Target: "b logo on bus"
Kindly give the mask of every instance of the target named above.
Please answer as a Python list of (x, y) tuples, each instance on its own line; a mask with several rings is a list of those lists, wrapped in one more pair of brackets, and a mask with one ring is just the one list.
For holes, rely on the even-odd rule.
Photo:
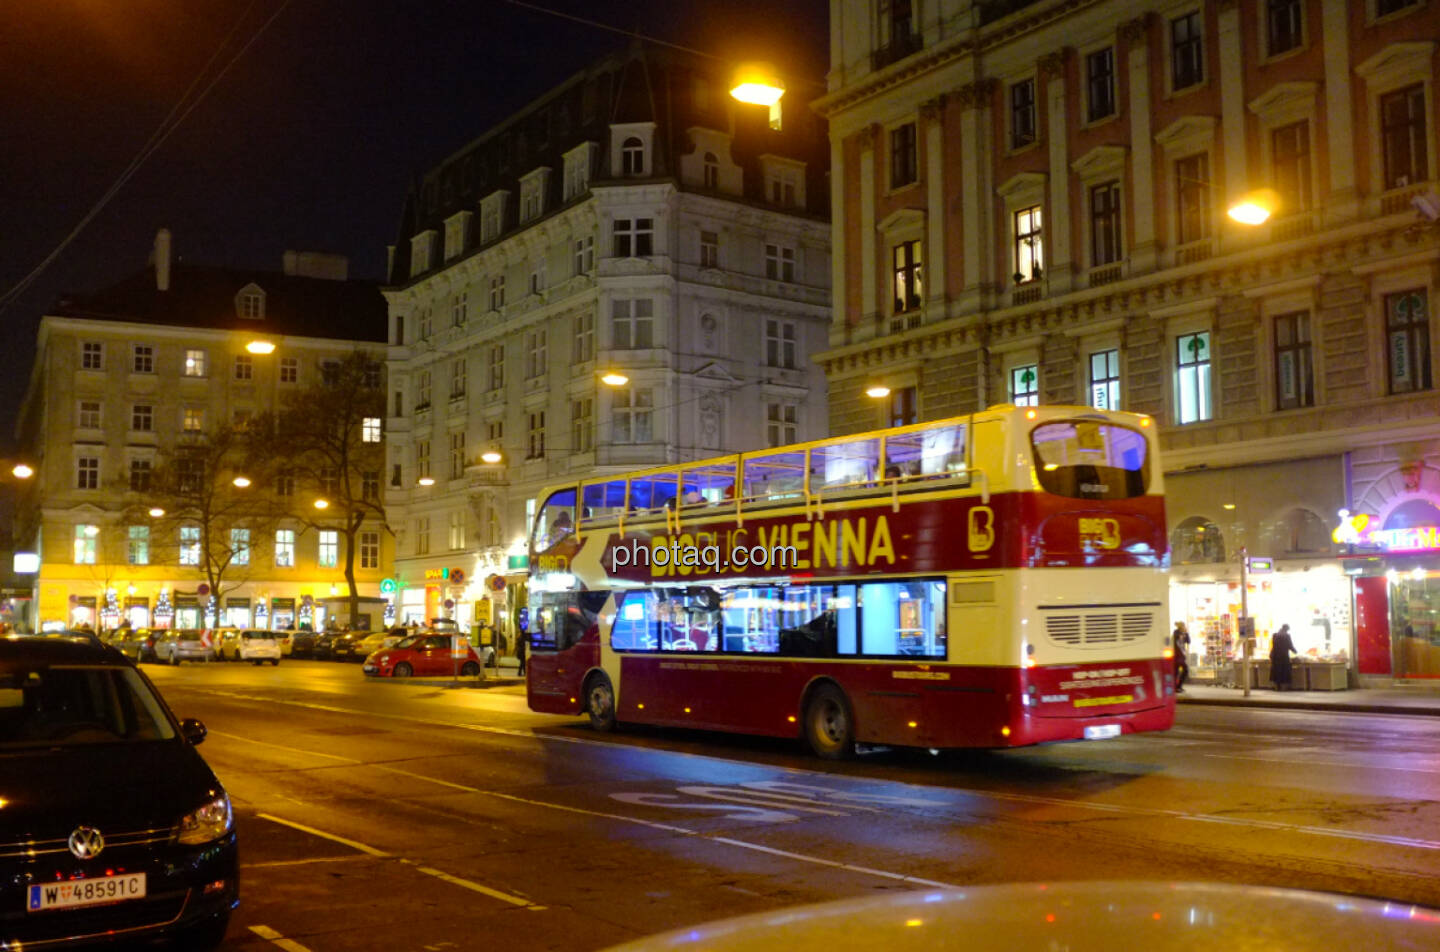
[(1083, 517), (1078, 519), (1079, 527), (1079, 534), (1082, 545), (1091, 544), (1104, 549), (1117, 549), (1120, 545), (1121, 537), (1118, 519), (1110, 518)]
[(970, 552), (981, 552), (988, 551), (993, 545), (995, 541), (995, 525), (994, 512), (989, 506), (981, 505), (971, 508), (968, 514), (968, 529), (967, 544)]

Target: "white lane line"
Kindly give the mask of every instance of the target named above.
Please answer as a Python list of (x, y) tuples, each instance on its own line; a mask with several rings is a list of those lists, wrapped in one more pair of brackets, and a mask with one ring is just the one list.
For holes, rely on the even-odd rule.
[(908, 883), (951, 889), (963, 888), (957, 885), (870, 868), (816, 858), (793, 852), (723, 837), (711, 837), (714, 841), (721, 842), (782, 857), (809, 862), (814, 862), (844, 870), (866, 874)]
[(303, 859), (267, 861), (240, 864), (242, 869), (254, 869), (299, 866), (320, 863), (343, 862), (353, 861), (361, 857), (354, 855), (345, 855), (330, 857), (315, 857)]
[[(1051, 805), (1116, 814), (1149, 817), (1155, 816), (1256, 828), (1285, 830), (1328, 837), (1407, 846), (1427, 850), (1440, 850), (1440, 841), (1419, 840), (1318, 827), (1283, 824), (1266, 821), (1129, 806), (954, 787), (936, 787), (896, 780), (862, 779), (934, 794), (937, 789), (982, 800), (991, 799), (1039, 805)], [(756, 767), (755, 763), (716, 755), (650, 748), (637, 748), (611, 742), (536, 733), (532, 731), (467, 724), (395, 714), (379, 713), (292, 701), (189, 688), (196, 693), (213, 694), (270, 704), (281, 704), (371, 718), (382, 718), (496, 735), (517, 736), (532, 740), (581, 744), (615, 750), (636, 751), (704, 760), (720, 764)], [(632, 822), (691, 835), (701, 835), (696, 831), (633, 818), (601, 813), (468, 788), (474, 792), (534, 805)], [(835, 780), (836, 775), (808, 768), (789, 766), (777, 770)], [(378, 767), (457, 789), (467, 789), (460, 785), (393, 768)]]
[(1208, 758), (1266, 762), (1266, 763), (1315, 765), (1341, 768), (1349, 770), (1382, 770), (1431, 774), (1440, 774), (1440, 769), (1391, 766), (1365, 763), (1353, 763), (1317, 760), (1309, 758), (1302, 759), (1298, 758), (1251, 755), (1221, 754), (1203, 754)]
[(307, 826), (302, 824), (265, 813), (256, 813), (258, 817), (275, 823), (293, 828), (314, 836), (340, 843), (365, 854), (380, 858), (391, 858), (392, 854), (353, 840)]
[(530, 909), (534, 911), (543, 911), (546, 907), (535, 904), (528, 900), (493, 889), (463, 878), (452, 875), (431, 867), (417, 866), (418, 871), (435, 877), (446, 882), (514, 905)]
[(312, 952), (309, 948), (300, 943), (286, 937), (265, 925), (257, 925), (248, 927), (253, 933), (287, 952)]

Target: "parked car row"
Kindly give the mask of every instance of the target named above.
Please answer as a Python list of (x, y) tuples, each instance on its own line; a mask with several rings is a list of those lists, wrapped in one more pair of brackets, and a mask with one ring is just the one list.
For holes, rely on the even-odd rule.
[(225, 660), (230, 661), (250, 661), (257, 664), (267, 661), (277, 666), (282, 656), (279, 633), (261, 629), (220, 628), (216, 629), (164, 629), (143, 628), (119, 628), (100, 636), (101, 640), (136, 662), (150, 662), (177, 665), (186, 660), (197, 661)]

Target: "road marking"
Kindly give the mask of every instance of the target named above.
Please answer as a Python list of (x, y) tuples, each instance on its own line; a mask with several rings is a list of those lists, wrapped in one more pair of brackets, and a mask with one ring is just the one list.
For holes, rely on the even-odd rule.
[(1351, 770), (1372, 770), (1376, 769), (1392, 771), (1411, 772), (1426, 774), (1440, 774), (1440, 769), (1390, 766), (1364, 763), (1352, 763), (1318, 760), (1310, 758), (1299, 759), (1299, 758), (1251, 755), (1221, 754), (1204, 754), (1205, 757), (1217, 759), (1228, 759), (1274, 763), (1328, 766)]
[(515, 905), (537, 911), (543, 911), (546, 907), (535, 904), (528, 900), (502, 892), (430, 867), (416, 866), (420, 872), (433, 876), (446, 882)]
[(259, 818), (296, 829), (314, 836), (326, 839), (346, 845), (360, 852), (379, 858), (391, 858), (392, 854), (367, 845), (338, 835), (325, 832), (299, 823), (274, 816), (266, 813), (256, 813)]
[(341, 862), (352, 861), (360, 857), (353, 855), (329, 857), (316, 857), (304, 859), (267, 861), (240, 864), (242, 869), (253, 869), (298, 866), (318, 863)]
[[(1039, 805), (1049, 805), (1116, 814), (1177, 819), (1312, 834), (1318, 836), (1406, 846), (1427, 850), (1440, 850), (1440, 842), (1251, 819), (1203, 814), (1020, 794), (1009, 794), (970, 788), (947, 787), (937, 789), (981, 800), (990, 799)], [(604, 747), (608, 749), (635, 751), (705, 760), (725, 765), (756, 766), (753, 762), (707, 754), (651, 748), (637, 748), (614, 742), (541, 734), (534, 731), (468, 724), (396, 714), (381, 713), (294, 701), (190, 688), (196, 693), (224, 696), (270, 704), (281, 704), (364, 717), (374, 717), (475, 732)], [(444, 786), (535, 806), (630, 822), (694, 836), (705, 836), (697, 831), (647, 820), (559, 805), (466, 786), (390, 767), (366, 764)], [(802, 767), (787, 766), (780, 770), (834, 780), (834, 774)], [(896, 780), (884, 780), (875, 782), (933, 793), (937, 788)], [(720, 842), (731, 842), (717, 837), (707, 837)], [(830, 861), (816, 860), (823, 865), (830, 865)]]
[(255, 925), (248, 928), (259, 937), (267, 940), (287, 952), (312, 952), (308, 948), (300, 943), (286, 937), (265, 925)]

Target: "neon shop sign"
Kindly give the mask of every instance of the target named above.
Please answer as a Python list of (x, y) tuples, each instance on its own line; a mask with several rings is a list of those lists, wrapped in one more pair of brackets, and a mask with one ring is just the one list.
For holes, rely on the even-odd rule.
[(1340, 510), (1341, 522), (1332, 533), (1332, 540), (1339, 544), (1369, 546), (1395, 552), (1440, 550), (1440, 526), (1422, 526), (1406, 528), (1384, 529), (1373, 523), (1370, 515), (1363, 513), (1351, 513), (1347, 510)]

